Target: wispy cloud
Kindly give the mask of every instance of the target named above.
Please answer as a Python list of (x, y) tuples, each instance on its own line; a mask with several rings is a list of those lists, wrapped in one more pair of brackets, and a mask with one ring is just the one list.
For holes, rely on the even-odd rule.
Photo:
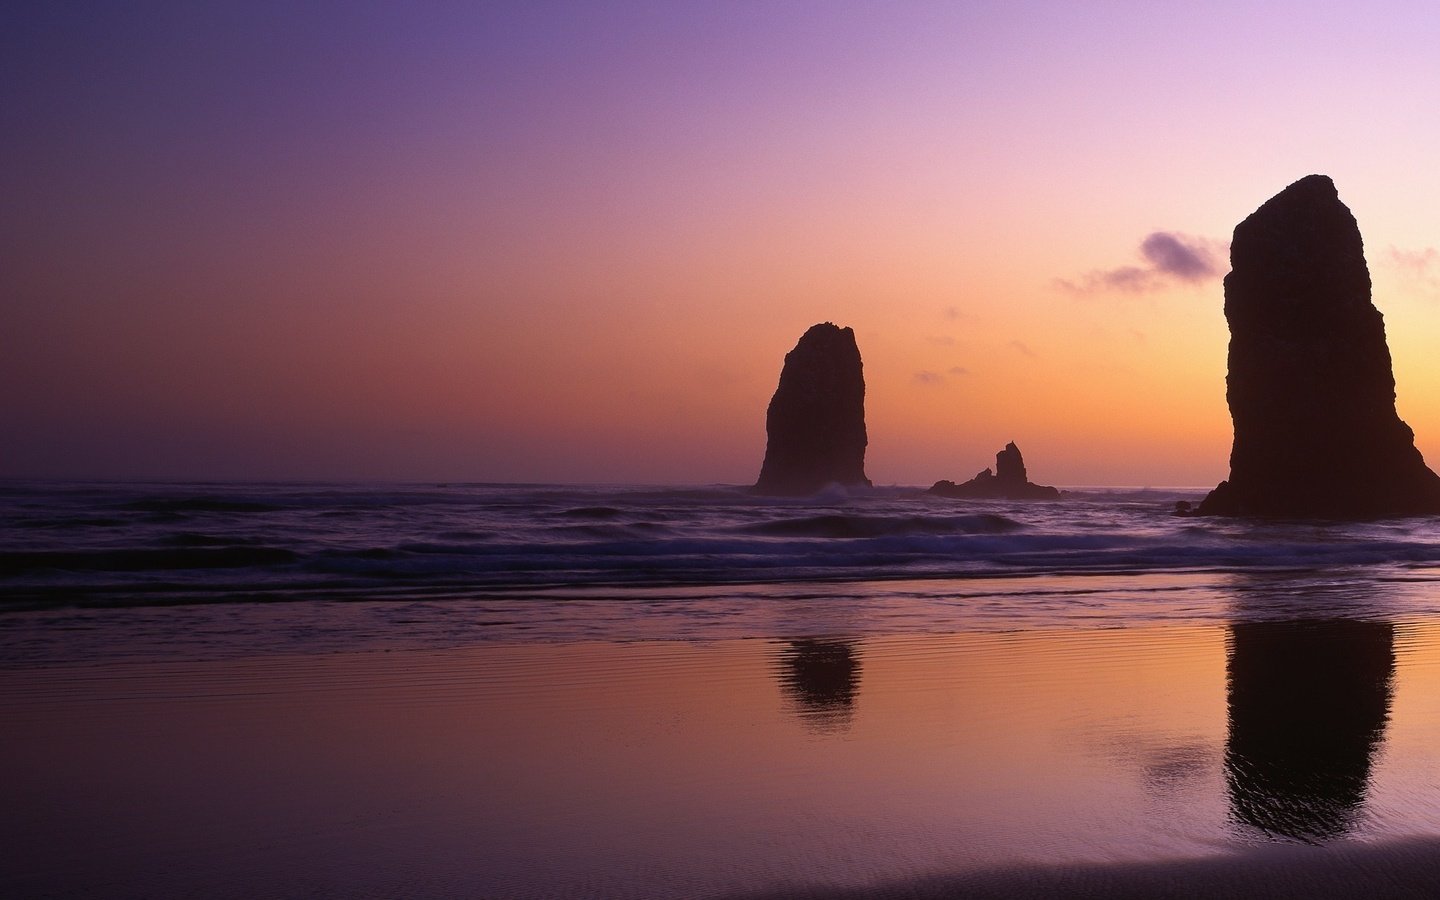
[(1421, 250), (1407, 250), (1391, 246), (1389, 250), (1389, 257), (1392, 264), (1400, 268), (1424, 272), (1429, 271), (1433, 266), (1440, 265), (1440, 252), (1434, 248), (1428, 247)]
[(951, 378), (967, 377), (971, 373), (967, 368), (957, 365), (947, 369), (944, 374), (929, 370), (922, 370), (912, 375), (912, 382), (917, 385), (928, 387), (933, 387), (945, 384)]
[(1428, 295), (1429, 299), (1440, 299), (1440, 251), (1430, 246), (1417, 251), (1393, 247), (1389, 248), (1386, 260), (1390, 266), (1398, 271), (1402, 278), (1420, 293)]
[(1009, 341), (1008, 346), (1024, 356), (1031, 358), (1037, 358), (1037, 354), (1023, 342), (1017, 339)]
[(1144, 264), (1092, 270), (1076, 279), (1056, 279), (1055, 286), (1070, 293), (1087, 294), (1102, 292), (1146, 293), (1177, 284), (1200, 284), (1221, 276), (1225, 272), (1222, 261), (1228, 246), (1209, 239), (1190, 236), (1174, 232), (1157, 231), (1148, 235), (1139, 243), (1138, 254)]

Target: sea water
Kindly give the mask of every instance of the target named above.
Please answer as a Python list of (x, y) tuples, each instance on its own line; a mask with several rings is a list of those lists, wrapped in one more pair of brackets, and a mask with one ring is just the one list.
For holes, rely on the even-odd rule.
[(951, 502), (899, 487), (776, 501), (726, 486), (11, 484), (0, 490), (0, 760), (0, 891), (7, 896), (724, 896), (856, 891), (925, 896), (923, 885), (973, 894), (1164, 884), (1188, 877), (1222, 895), (1258, 885), (1217, 881), (1215, 873), (1279, 873), (1259, 887), (1273, 894), (1412, 883), (1440, 857), (1440, 532), (1431, 518), (1352, 523), (1211, 521), (1172, 514), (1194, 491), (1074, 491), (1056, 503)]
[[(1187, 518), (1174, 515), (1175, 501), (1199, 499), (1199, 491), (1074, 491), (1058, 502), (951, 501), (908, 488), (883, 488), (791, 499), (757, 497), (738, 487), (586, 487), (530, 485), (44, 484), (9, 483), (0, 486), (0, 598), (6, 610), (84, 609), (277, 601), (495, 601), (510, 609), (545, 606), (542, 601), (606, 597), (674, 601), (676, 636), (685, 636), (686, 609), (707, 620), (704, 601), (816, 596), (870, 601), (876, 582), (939, 582), (946, 587), (910, 590), (918, 599), (955, 597), (984, 616), (993, 612), (1031, 628), (1093, 613), (1087, 593), (1124, 584), (1114, 613), (1129, 621), (1171, 615), (1229, 616), (1188, 596), (1173, 603), (1144, 594), (1225, 581), (1233, 574), (1303, 573), (1323, 595), (1354, 577), (1399, 585), (1428, 580), (1440, 561), (1440, 527), (1429, 517), (1356, 524)], [(993, 609), (988, 601), (1014, 592), (1028, 599)], [(952, 625), (953, 603), (935, 611)], [(1416, 612), (1434, 608), (1409, 593)]]

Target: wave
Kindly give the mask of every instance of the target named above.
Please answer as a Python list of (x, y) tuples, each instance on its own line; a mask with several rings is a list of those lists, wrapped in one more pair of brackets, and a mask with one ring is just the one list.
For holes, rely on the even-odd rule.
[(1099, 534), (1033, 534), (1009, 533), (953, 534), (891, 534), (865, 538), (806, 537), (779, 541), (763, 536), (609, 540), (580, 543), (486, 543), (406, 544), (395, 552), (352, 553), (307, 559), (308, 570), (464, 583), (479, 588), (645, 584), (685, 585), (834, 579), (883, 580), (899, 578), (1217, 570), (1318, 570), (1361, 565), (1440, 566), (1440, 547), (1389, 541), (1359, 542), (1340, 548), (1307, 542), (1187, 543)]
[(295, 562), (300, 557), (294, 551), (271, 547), (218, 547), (214, 548), (163, 549), (156, 548), (78, 551), (57, 550), (0, 552), (0, 575), (14, 575), (48, 570), (78, 572), (130, 572), (195, 569), (264, 567)]
[(578, 507), (561, 511), (558, 515), (569, 518), (590, 519), (608, 519), (616, 517), (622, 514), (622, 510), (609, 506), (592, 506), (590, 507)]
[(128, 524), (125, 519), (113, 517), (93, 516), (82, 516), (66, 518), (34, 518), (20, 519), (14, 522), (16, 527), (27, 529), (63, 530), (74, 530), (94, 528), (107, 528)]
[(274, 512), (284, 510), (284, 506), (270, 503), (213, 497), (160, 497), (135, 500), (119, 504), (118, 509), (157, 513), (213, 512), (224, 513), (251, 513)]
[(735, 529), (738, 533), (787, 537), (858, 538), (914, 534), (996, 534), (1016, 531), (1026, 527), (1022, 523), (998, 514), (983, 513), (963, 516), (886, 516), (834, 514), (788, 518), (742, 526)]
[(24, 597), (67, 603), (188, 596), (200, 601), (313, 596), (328, 591), (371, 597), (498, 594), (514, 590), (585, 591), (600, 586), (687, 586), (1174, 571), (1329, 569), (1347, 566), (1440, 567), (1440, 533), (1428, 519), (1366, 524), (1269, 523), (1175, 518), (1168, 497), (1152, 491), (1076, 496), (1045, 504), (938, 500), (910, 487), (810, 498), (757, 498), (742, 487), (711, 486), (694, 488), (517, 486), (253, 485), (227, 487), (206, 484), (0, 489), (0, 596), (8, 609)]

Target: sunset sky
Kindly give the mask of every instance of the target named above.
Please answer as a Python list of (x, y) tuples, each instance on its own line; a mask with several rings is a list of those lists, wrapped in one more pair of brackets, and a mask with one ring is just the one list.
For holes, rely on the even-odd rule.
[(1309, 172), (1329, 174), (1359, 221), (1395, 364), (1399, 408), (1431, 465), (1440, 464), (1440, 12), (1435, 3), (656, 2), (652, 3), (9, 3), (0, 16), (0, 477), (359, 478), (510, 481), (753, 482), (765, 448), (764, 414), (787, 350), (816, 321), (854, 327), (867, 378), (868, 474), (878, 485), (969, 478), (1014, 439), (1037, 481), (1065, 485), (1211, 485), (1226, 475), (1229, 444), (1221, 283), (1231, 229), (1268, 197)]

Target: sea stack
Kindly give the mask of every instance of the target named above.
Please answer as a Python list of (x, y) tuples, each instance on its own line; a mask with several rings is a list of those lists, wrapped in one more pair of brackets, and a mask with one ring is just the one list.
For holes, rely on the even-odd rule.
[(864, 385), (861, 359), (852, 328), (840, 328), (828, 322), (812, 326), (785, 357), (779, 383), (767, 410), (767, 446), (760, 476), (753, 489), (760, 494), (797, 496), (815, 493), (828, 485), (871, 486), (864, 472), (864, 454), (868, 442), (864, 418)]
[(1440, 478), (1428, 468), (1414, 444), (1413, 432), (1397, 415), (1392, 367), (1381, 315), (1371, 301), (1371, 284), (1358, 225), (1328, 177), (1312, 174), (1283, 189), (1235, 228), (1231, 249), (1232, 271), (1224, 278), (1225, 312), (1231, 334), (1228, 355), (1227, 398), (1234, 426), (1230, 476), (1202, 500), (1200, 515), (1364, 518), (1440, 512)]
[(1055, 487), (1034, 484), (1028, 481), (1026, 469), (1019, 448), (1012, 442), (996, 454), (996, 466), (994, 472), (987, 468), (965, 483), (957, 484), (948, 480), (939, 481), (930, 488), (929, 492), (945, 497), (967, 499), (1050, 500), (1059, 499), (1060, 493)]

